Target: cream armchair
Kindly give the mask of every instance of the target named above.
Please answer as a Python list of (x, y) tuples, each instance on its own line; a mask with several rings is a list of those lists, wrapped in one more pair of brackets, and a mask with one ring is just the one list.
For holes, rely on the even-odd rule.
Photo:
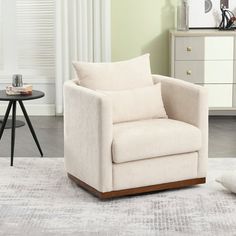
[(101, 93), (78, 85), (76, 80), (66, 82), (64, 86), (64, 103), (65, 107), (64, 118), (64, 127), (65, 163), (68, 176), (80, 185), (100, 198), (108, 198), (174, 188), (178, 188), (198, 184), (205, 183), (208, 153), (208, 106), (206, 90), (202, 87), (164, 76), (153, 75), (154, 84), (161, 81), (163, 101), (169, 119), (146, 120), (116, 124), (112, 123), (112, 107), (106, 96)]

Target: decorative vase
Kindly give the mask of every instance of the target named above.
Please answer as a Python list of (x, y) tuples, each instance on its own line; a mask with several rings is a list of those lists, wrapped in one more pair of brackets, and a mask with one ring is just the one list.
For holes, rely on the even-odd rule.
[(189, 29), (189, 7), (188, 0), (181, 0), (181, 4), (177, 7), (177, 30), (182, 31), (188, 31)]

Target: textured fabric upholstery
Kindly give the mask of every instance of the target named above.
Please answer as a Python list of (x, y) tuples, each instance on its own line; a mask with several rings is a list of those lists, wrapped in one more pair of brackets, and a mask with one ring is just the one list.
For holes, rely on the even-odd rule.
[(154, 83), (161, 82), (162, 84), (162, 95), (165, 108), (169, 118), (185, 122), (197, 127), (201, 130), (202, 136), (202, 147), (199, 151), (198, 173), (198, 177), (205, 177), (207, 172), (208, 146), (208, 98), (207, 89), (201, 86), (196, 85), (176, 79), (168, 77), (157, 75), (153, 75)]
[[(117, 152), (112, 148), (117, 142), (112, 139), (122, 130), (121, 126), (127, 124), (112, 124), (112, 105), (110, 99), (105, 95), (99, 92), (79, 86), (73, 81), (66, 82), (64, 88), (64, 98), (65, 110), (64, 117), (65, 129), (64, 133), (65, 137), (65, 159), (66, 171), (101, 192), (106, 192), (150, 185), (200, 177), (206, 177), (208, 151), (208, 109), (207, 92), (203, 87), (180, 81), (176, 79), (160, 76), (153, 76), (153, 81), (162, 83), (162, 92), (164, 105), (169, 118), (173, 120), (184, 122), (181, 134), (175, 142), (181, 141), (185, 132), (193, 134), (189, 140), (188, 148), (196, 149), (197, 152), (167, 156), (150, 156), (150, 158), (122, 163), (112, 163), (112, 151)], [(168, 149), (160, 148), (161, 153), (177, 150), (177, 146), (170, 140)], [(146, 145), (144, 152), (148, 153), (152, 148), (153, 143), (143, 139)], [(133, 152), (133, 148), (131, 144), (126, 147), (126, 152)], [(165, 135), (170, 134), (169, 130), (162, 135), (165, 140)], [(195, 139), (196, 143), (191, 143), (191, 139)], [(127, 127), (127, 132), (133, 133)], [(201, 142), (199, 145), (199, 137), (201, 135)], [(167, 122), (160, 119), (159, 122)], [(187, 132), (187, 126), (191, 131)], [(153, 136), (159, 134), (155, 134), (153, 129)], [(147, 130), (148, 126), (142, 129)], [(172, 126), (178, 130), (177, 126)], [(136, 148), (140, 148), (137, 144)]]
[(111, 99), (113, 110), (113, 123), (125, 122), (130, 121), (149, 119), (156, 118), (168, 118), (163, 104), (161, 93), (161, 83), (158, 84), (141, 88), (132, 89), (128, 90), (116, 91), (100, 91), (107, 95)]
[(198, 154), (196, 151), (195, 153), (181, 154), (178, 155), (161, 157), (144, 160), (130, 162), (119, 164), (113, 164), (113, 190), (118, 190), (125, 189), (134, 188), (142, 186), (147, 186), (159, 184), (179, 181), (189, 179), (197, 178), (198, 174), (197, 172), (198, 164)]
[(93, 187), (102, 192), (111, 191), (112, 189), (112, 160), (111, 155), (112, 133), (112, 111), (110, 102), (105, 95), (96, 92), (77, 85), (74, 81), (67, 81), (64, 86), (64, 102), (65, 106), (64, 119), (64, 152), (66, 169), (71, 174)]
[(120, 62), (108, 63), (96, 63), (74, 62), (73, 64), (76, 70), (79, 79), (80, 85), (94, 90), (98, 89), (103, 90), (116, 90), (131, 89), (136, 88), (153, 85), (152, 75), (151, 74), (149, 54), (148, 54), (129, 60)]
[(126, 162), (170, 155), (186, 153), (193, 152), (200, 150), (201, 146), (201, 133), (199, 129), (189, 124), (182, 122), (174, 120), (168, 119), (153, 119), (151, 120), (147, 120), (134, 122), (130, 122), (118, 124), (114, 125), (113, 132), (113, 141), (112, 148), (113, 158), (113, 162), (117, 163), (121, 163)]

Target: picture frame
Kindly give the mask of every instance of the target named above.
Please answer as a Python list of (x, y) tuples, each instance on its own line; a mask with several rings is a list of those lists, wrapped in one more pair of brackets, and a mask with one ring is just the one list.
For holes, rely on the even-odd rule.
[(215, 29), (219, 27), (222, 17), (220, 8), (222, 4), (236, 15), (236, 0), (189, 0), (189, 28), (192, 29)]

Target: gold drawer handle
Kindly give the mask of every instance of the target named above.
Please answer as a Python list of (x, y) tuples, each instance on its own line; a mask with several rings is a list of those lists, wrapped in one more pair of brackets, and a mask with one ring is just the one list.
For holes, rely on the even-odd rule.
[(187, 70), (186, 74), (189, 76), (192, 75), (192, 71), (191, 70)]
[(187, 47), (187, 52), (192, 52), (192, 47)]

